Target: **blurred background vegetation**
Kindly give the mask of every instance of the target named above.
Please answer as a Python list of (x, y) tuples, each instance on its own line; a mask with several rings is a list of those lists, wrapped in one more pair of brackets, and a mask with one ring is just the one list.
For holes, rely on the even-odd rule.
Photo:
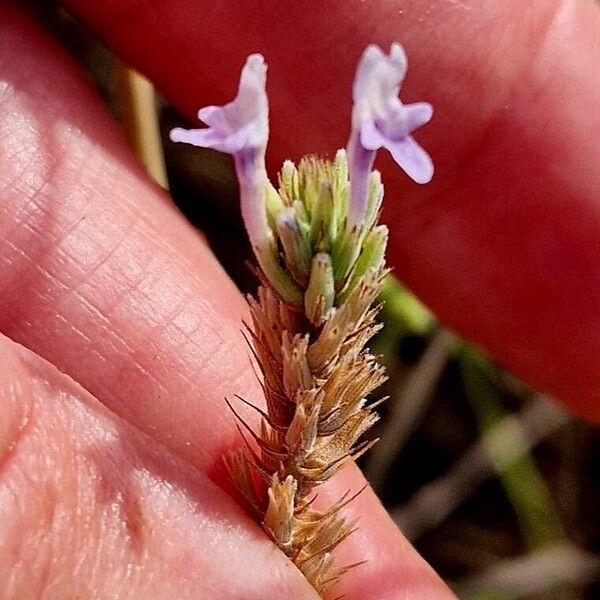
[[(454, 587), (460, 597), (469, 600), (565, 600), (600, 599), (600, 436), (598, 431), (568, 415), (548, 398), (536, 393), (485, 357), (483, 353), (445, 329), (426, 308), (391, 276), (382, 294), (384, 330), (374, 344), (391, 375), (381, 394), (390, 396), (381, 409), (382, 419), (373, 435), (382, 438), (361, 465), (396, 522), (435, 569)], [(162, 187), (168, 187), (181, 210), (204, 232), (216, 255), (242, 290), (251, 292), (257, 283), (245, 262), (250, 255), (239, 214), (235, 177), (229, 157), (167, 142), (165, 132), (181, 121), (174, 110), (157, 96), (149, 83), (123, 65), (78, 24), (51, 4), (35, 5), (43, 21), (87, 70), (113, 114), (120, 121), (132, 147), (151, 175)]]

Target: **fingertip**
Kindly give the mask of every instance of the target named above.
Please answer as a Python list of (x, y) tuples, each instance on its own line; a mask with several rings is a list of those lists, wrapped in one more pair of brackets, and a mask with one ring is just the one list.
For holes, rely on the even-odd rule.
[(366, 562), (349, 571), (335, 588), (332, 596), (342, 595), (349, 600), (390, 600), (398, 598), (409, 598), (413, 600), (456, 600), (455, 595), (401, 533), (369, 485), (365, 486), (365, 479), (356, 465), (351, 463), (339, 472), (322, 490), (318, 501), (325, 505), (335, 502), (346, 490), (351, 495), (364, 487), (363, 491), (343, 509), (345, 518), (349, 520), (358, 519), (358, 531), (347, 539), (336, 551), (335, 559), (337, 565), (352, 564), (362, 561)]

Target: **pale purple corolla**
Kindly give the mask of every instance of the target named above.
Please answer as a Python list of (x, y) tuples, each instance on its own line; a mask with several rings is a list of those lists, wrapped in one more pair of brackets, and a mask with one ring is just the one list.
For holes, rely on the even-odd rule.
[[(198, 117), (209, 127), (189, 130), (178, 128), (172, 129), (170, 136), (173, 141), (221, 151), (233, 155), (240, 188), (241, 211), (250, 241), (262, 271), (284, 299), (295, 305), (302, 304), (303, 292), (297, 283), (307, 276), (311, 260), (310, 240), (305, 240), (295, 220), (292, 224), (287, 213), (279, 217), (283, 207), (278, 193), (269, 182), (265, 164), (265, 155), (268, 138), (268, 102), (266, 92), (266, 65), (261, 54), (252, 54), (247, 59), (242, 71), (237, 95), (233, 101), (223, 106), (209, 106), (198, 110)], [(433, 165), (428, 155), (411, 136), (412, 131), (431, 120), (432, 106), (424, 102), (404, 105), (398, 98), (399, 89), (406, 73), (407, 63), (403, 48), (393, 43), (388, 56), (376, 45), (367, 46), (358, 65), (353, 90), (352, 130), (346, 150), (350, 189), (346, 226), (332, 250), (337, 259), (335, 275), (338, 282), (346, 277), (360, 253), (362, 236), (369, 227), (367, 213), (374, 208), (369, 202), (369, 186), (376, 150), (382, 147), (387, 149), (408, 175), (418, 183), (427, 183), (433, 175)], [(293, 277), (281, 260), (281, 246), (298, 261)], [(286, 165), (282, 173), (285, 179)]]
[(347, 146), (348, 165), (351, 187), (347, 223), (350, 228), (360, 228), (365, 215), (368, 193), (368, 183), (375, 156), (376, 150), (383, 147), (389, 151), (397, 164), (417, 183), (428, 183), (433, 175), (433, 164), (429, 156), (411, 135), (414, 130), (428, 122), (433, 114), (432, 105), (422, 102), (404, 105), (397, 96), (407, 70), (406, 56), (401, 44), (393, 43), (387, 56), (377, 45), (370, 45), (364, 51), (357, 68), (353, 89), (352, 131)]
[(257, 251), (274, 242), (273, 235), (268, 223), (266, 208), (266, 197), (268, 181), (265, 163), (265, 154), (268, 138), (268, 102), (265, 88), (267, 67), (261, 54), (252, 54), (247, 59), (241, 73), (238, 93), (233, 101), (223, 106), (209, 106), (198, 110), (198, 116), (209, 128), (187, 130), (182, 128), (174, 128), (170, 134), (171, 140), (206, 148), (211, 148), (233, 155), (240, 188), (240, 196), (242, 216), (253, 248)]

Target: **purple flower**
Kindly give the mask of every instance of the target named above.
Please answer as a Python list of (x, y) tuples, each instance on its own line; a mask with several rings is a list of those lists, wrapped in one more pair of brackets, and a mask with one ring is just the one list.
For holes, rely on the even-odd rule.
[[(253, 250), (263, 273), (282, 297), (293, 305), (302, 306), (304, 295), (302, 285), (310, 270), (314, 224), (311, 219), (327, 221), (326, 213), (335, 209), (325, 203), (313, 212), (312, 202), (304, 198), (304, 205), (295, 196), (284, 201), (268, 180), (265, 163), (265, 155), (268, 138), (268, 102), (265, 88), (267, 67), (260, 53), (248, 57), (241, 73), (238, 92), (234, 100), (223, 106), (209, 106), (198, 110), (198, 115), (209, 127), (198, 129), (172, 129), (170, 136), (173, 141), (214, 149), (233, 155), (240, 188), (241, 212)], [(432, 109), (428, 103), (403, 104), (397, 96), (407, 68), (405, 53), (399, 44), (392, 44), (389, 55), (384, 54), (379, 47), (372, 45), (365, 50), (358, 65), (353, 90), (352, 132), (347, 146), (347, 162), (350, 181), (350, 192), (345, 233), (330, 241), (336, 262), (334, 273), (338, 283), (349, 274), (361, 250), (363, 233), (370, 228), (369, 217), (377, 212), (381, 197), (379, 184), (369, 201), (369, 184), (376, 150), (383, 147), (389, 150), (396, 162), (417, 182), (424, 183), (431, 179), (433, 172), (432, 160), (411, 136), (411, 132), (431, 119)], [(300, 205), (294, 218), (306, 221), (304, 229), (293, 230), (284, 226), (285, 214), (278, 218), (286, 202)], [(329, 181), (326, 169), (316, 177), (321, 183)], [(330, 223), (336, 220), (330, 215)], [(313, 233), (305, 234), (305, 229)]]
[(382, 147), (388, 150), (398, 165), (417, 183), (428, 183), (433, 175), (433, 165), (429, 156), (410, 134), (416, 129), (429, 121), (433, 113), (431, 105), (424, 102), (404, 105), (397, 96), (407, 69), (406, 56), (401, 44), (393, 43), (387, 56), (377, 45), (371, 45), (366, 48), (357, 67), (353, 90), (352, 130), (347, 149), (351, 186), (351, 197), (348, 215), (348, 225), (360, 227), (366, 208), (369, 175), (372, 169), (376, 150)]
[(252, 54), (247, 59), (241, 74), (237, 97), (231, 102), (223, 106), (209, 106), (198, 110), (198, 117), (207, 124), (209, 128), (188, 130), (177, 127), (170, 132), (171, 141), (186, 143), (205, 148), (212, 148), (233, 155), (240, 186), (242, 216), (251, 242), (255, 250), (262, 249), (273, 242), (273, 236), (267, 220), (265, 195), (267, 190), (268, 181), (265, 164), (265, 154), (268, 137), (268, 102), (265, 89), (267, 67), (261, 54)]

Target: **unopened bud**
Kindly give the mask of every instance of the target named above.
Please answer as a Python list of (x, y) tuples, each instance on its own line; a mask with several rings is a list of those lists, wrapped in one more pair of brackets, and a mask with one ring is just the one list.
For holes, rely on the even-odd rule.
[(319, 252), (330, 251), (332, 243), (335, 238), (337, 225), (334, 220), (334, 203), (331, 184), (323, 182), (321, 185), (318, 199), (314, 206), (312, 217), (311, 232), (311, 236), (314, 248)]
[(332, 264), (330, 255), (325, 253), (318, 253), (313, 258), (308, 288), (305, 293), (304, 298), (305, 313), (314, 325), (319, 326), (326, 320), (333, 306), (335, 295), (335, 290)]
[(346, 286), (338, 296), (337, 303), (344, 304), (352, 292), (365, 275), (368, 272), (373, 270), (377, 272), (382, 270), (384, 263), (384, 259), (388, 236), (388, 228), (384, 225), (380, 225), (374, 229), (368, 234), (363, 243), (361, 252), (354, 266), (354, 269), (350, 277)]
[(312, 252), (309, 243), (296, 218), (294, 208), (286, 208), (280, 212), (277, 218), (277, 232), (284, 252), (285, 262), (289, 270), (300, 285), (305, 286), (307, 281), (311, 264)]
[(274, 243), (266, 243), (261, 246), (255, 246), (254, 251), (262, 271), (274, 289), (281, 297), (285, 301), (293, 305), (298, 306), (302, 306), (302, 292), (289, 273), (282, 267), (276, 247)]
[(280, 174), (280, 190), (291, 203), (299, 198), (298, 172), (294, 163), (290, 160), (286, 160), (283, 164)]

